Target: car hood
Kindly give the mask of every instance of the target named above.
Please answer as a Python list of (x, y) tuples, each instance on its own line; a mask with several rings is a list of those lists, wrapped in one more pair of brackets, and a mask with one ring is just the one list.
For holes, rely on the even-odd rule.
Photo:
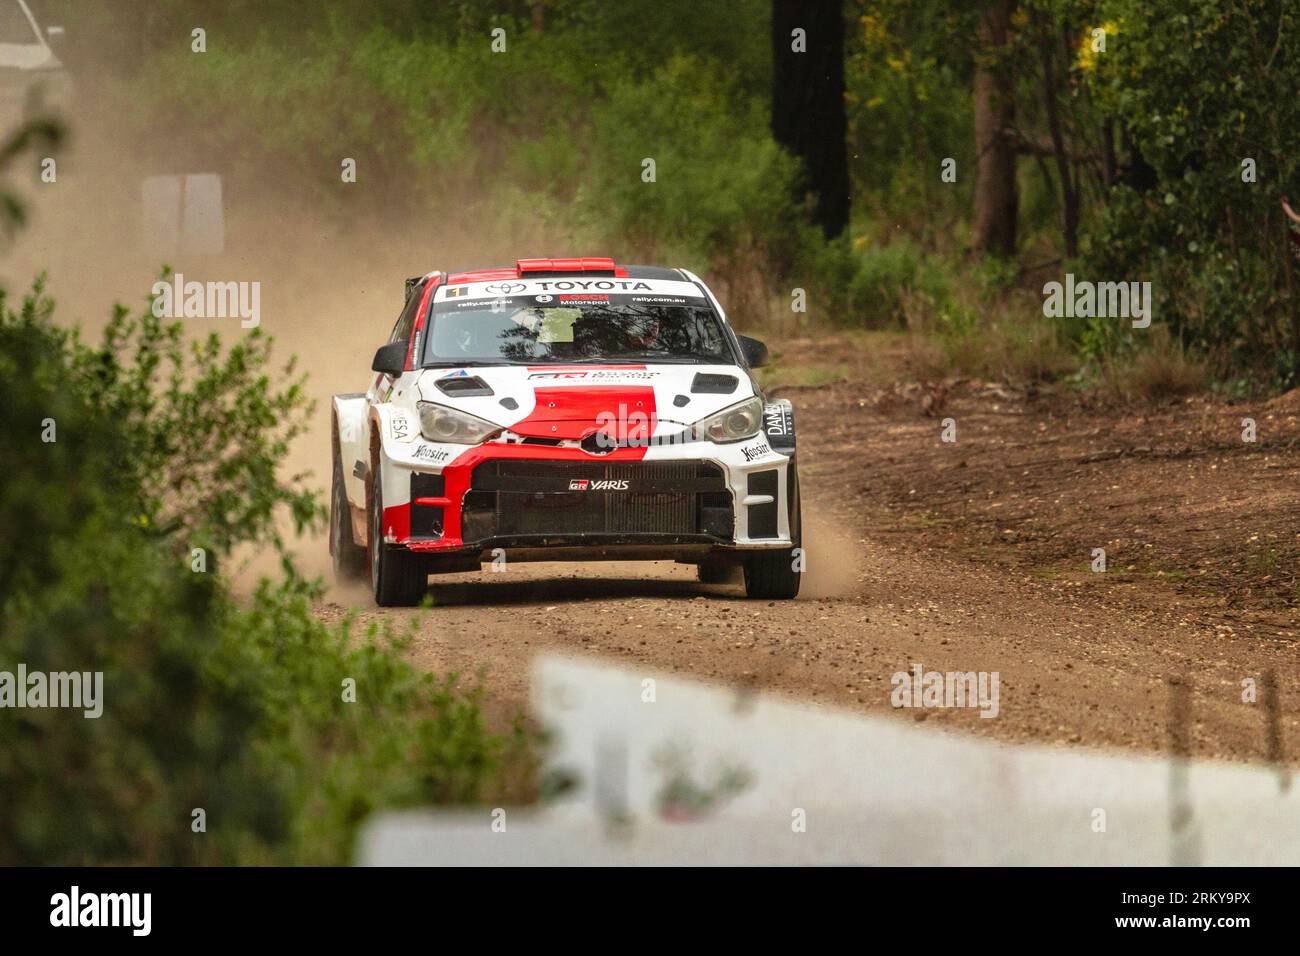
[[(457, 408), (506, 427), (522, 437), (579, 440), (615, 422), (630, 433), (648, 427), (652, 434), (668, 434), (756, 394), (747, 372), (733, 365), (665, 364), (643, 363), (473, 367), (423, 370), (417, 388), (422, 399)], [(659, 422), (666, 426), (654, 432)]]

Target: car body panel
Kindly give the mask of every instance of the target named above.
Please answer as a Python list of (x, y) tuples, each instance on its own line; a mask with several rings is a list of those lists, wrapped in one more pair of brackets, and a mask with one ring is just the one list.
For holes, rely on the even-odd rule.
[[(474, 561), (500, 545), (580, 560), (613, 556), (632, 548), (643, 555), (680, 559), (705, 552), (792, 548), (788, 477), (794, 454), (792, 435), (767, 434), (784, 423), (789, 403), (766, 403), (760, 432), (745, 440), (721, 443), (690, 436), (690, 426), (731, 406), (762, 395), (727, 331), (737, 361), (725, 364), (640, 361), (455, 366), (419, 368), (426, 323), (436, 303), (511, 295), (576, 295), (627, 285), (645, 296), (687, 296), (708, 301), (727, 329), (725, 315), (702, 281), (682, 270), (672, 280), (566, 275), (519, 278), (517, 271), (504, 269), (445, 276), (436, 272), (408, 283), (408, 294), (420, 296), (405, 370), (399, 375), (372, 373), (367, 393), (333, 397), (338, 454), (357, 541), (365, 540), (369, 481), (381, 480), (385, 545), (432, 557), (457, 554)], [(480, 536), (466, 533), (462, 518), (483, 528), (481, 510), (469, 515), (471, 495), (505, 495), (517, 507), (586, 516), (585, 530)], [(437, 442), (423, 436), (417, 402), (432, 402), (473, 415), (501, 430), (478, 445)], [(680, 502), (688, 487), (706, 495), (713, 512), (708, 530), (683, 524), (674, 531), (636, 532), (627, 515)], [(619, 513), (619, 533), (591, 529), (588, 518), (602, 510)], [(420, 509), (437, 509), (437, 534), (411, 526)], [(731, 515), (724, 535), (718, 513), (725, 496)]]

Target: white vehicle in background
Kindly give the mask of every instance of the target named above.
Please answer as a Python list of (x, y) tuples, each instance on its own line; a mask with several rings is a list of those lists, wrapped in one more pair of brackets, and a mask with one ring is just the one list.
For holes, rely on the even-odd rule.
[(803, 567), (793, 411), (788, 401), (767, 402), (750, 371), (768, 358), (765, 346), (732, 330), (719, 303), (702, 281), (686, 270), (617, 264), (611, 259), (520, 259), (515, 267), (447, 275), (436, 271), (407, 281), (407, 301), (388, 342), (376, 352), (369, 391), (333, 397), (330, 549), (340, 576), (369, 574), (376, 602), (385, 606), (418, 603), (431, 573), (477, 570), (493, 561), (671, 560), (698, 566), (701, 581), (717, 584), (741, 569), (749, 598), (795, 598)]
[(64, 66), (51, 48), (49, 40), (62, 38), (63, 27), (53, 26), (43, 31), (25, 0), (0, 0), (0, 129), (7, 135), (24, 121), (65, 105), (71, 94), (71, 81)]

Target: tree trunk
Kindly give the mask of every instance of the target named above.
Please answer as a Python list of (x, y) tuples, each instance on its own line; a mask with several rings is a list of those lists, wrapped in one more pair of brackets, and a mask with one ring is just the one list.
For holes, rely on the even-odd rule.
[[(847, 127), (844, 100), (844, 27), (841, 0), (825, 0), (811, 4), (798, 0), (773, 0), (771, 29), (773, 60), (772, 129), (774, 139), (802, 161), (805, 188), (815, 196), (814, 217), (828, 239), (840, 235), (848, 225), (850, 200), (846, 140)], [(795, 30), (804, 31), (796, 49)]]
[(1061, 185), (1062, 231), (1066, 258), (1074, 258), (1078, 252), (1079, 199), (1078, 164), (1074, 163), (1073, 174), (1064, 135), (1057, 96), (1058, 88), (1052, 37), (1044, 15), (1040, 22), (1040, 52), (1042, 64), (1044, 103)]
[(1284, 275), (1286, 291), (1286, 306), (1290, 316), (1291, 348), (1295, 355), (1300, 356), (1300, 304), (1297, 300), (1293, 258), (1294, 252), (1291, 246), (1290, 224), (1284, 214), (1282, 218), (1282, 248)]
[(1102, 183), (1103, 191), (1108, 191), (1114, 186), (1117, 180), (1117, 163), (1114, 139), (1114, 122), (1107, 118), (1102, 125)]
[(973, 244), (977, 252), (1013, 256), (1016, 246), (1018, 200), (1016, 180), (1016, 149), (1009, 132), (1015, 126), (1014, 76), (1004, 51), (1010, 35), (1010, 22), (1017, 0), (988, 0), (982, 10), (978, 34), (978, 53), (974, 81), (974, 119), (976, 152), (975, 213)]

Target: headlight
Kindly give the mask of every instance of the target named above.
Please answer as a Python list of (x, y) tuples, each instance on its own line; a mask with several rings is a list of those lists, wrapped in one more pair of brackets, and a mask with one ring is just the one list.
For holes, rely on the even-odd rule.
[(763, 402), (760, 397), (753, 397), (701, 420), (692, 427), (692, 437), (696, 440), (709, 440), (719, 444), (743, 440), (754, 436), (760, 429), (762, 420)]
[(502, 427), (467, 413), (435, 403), (421, 401), (417, 403), (423, 437), (431, 441), (471, 445), (480, 443), (501, 432)]

